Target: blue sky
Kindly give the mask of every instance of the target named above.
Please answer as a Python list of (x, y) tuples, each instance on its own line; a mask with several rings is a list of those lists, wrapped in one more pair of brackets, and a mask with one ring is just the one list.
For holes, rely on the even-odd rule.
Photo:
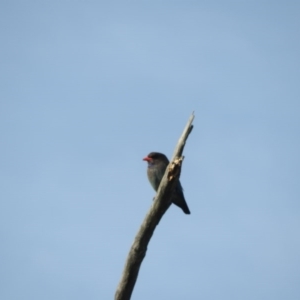
[(146, 164), (141, 159), (151, 151), (161, 151), (170, 157), (191, 112), (195, 111), (194, 129), (187, 142), (181, 180), (192, 215), (186, 216), (176, 206), (171, 206), (156, 230), (141, 268), (132, 299), (245, 299), (298, 299), (300, 295), (300, 189), (299, 185), (300, 151), (299, 127), (300, 27), (300, 4), (296, 1), (135, 1), (109, 3), (104, 1), (1, 1), (0, 6), (1, 61), (0, 76), (0, 185), (0, 235), (1, 241), (0, 298), (4, 300), (112, 299), (121, 276), (125, 260), (136, 233), (151, 204), (154, 193), (146, 178)]

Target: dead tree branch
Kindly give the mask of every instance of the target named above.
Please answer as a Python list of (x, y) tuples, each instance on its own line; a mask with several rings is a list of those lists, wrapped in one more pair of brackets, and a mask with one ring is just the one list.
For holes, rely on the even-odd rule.
[(182, 155), (185, 144), (188, 137), (193, 128), (194, 113), (192, 113), (182, 134), (176, 146), (173, 156), (161, 182), (153, 203), (144, 220), (138, 232), (132, 245), (126, 261), (121, 280), (120, 281), (115, 294), (115, 300), (129, 300), (131, 296), (138, 274), (142, 262), (146, 254), (147, 247), (155, 229), (164, 214), (171, 205), (171, 195), (180, 175), (181, 166), (183, 158)]

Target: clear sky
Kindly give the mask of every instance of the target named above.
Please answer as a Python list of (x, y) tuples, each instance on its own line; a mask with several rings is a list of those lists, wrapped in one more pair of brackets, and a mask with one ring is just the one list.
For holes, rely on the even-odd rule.
[(176, 206), (171, 206), (156, 230), (141, 268), (132, 299), (283, 300), (300, 299), (300, 133), (300, 1), (294, 1), (69, 1), (5, 1), (0, 2), (0, 144), (0, 300), (92, 300), (112, 299), (121, 276), (125, 260), (136, 233), (151, 204), (154, 193), (146, 177), (146, 163), (141, 159), (151, 151), (160, 151), (170, 157), (191, 113), (195, 111), (194, 129), (187, 142), (181, 180), (191, 215), (185, 215)]

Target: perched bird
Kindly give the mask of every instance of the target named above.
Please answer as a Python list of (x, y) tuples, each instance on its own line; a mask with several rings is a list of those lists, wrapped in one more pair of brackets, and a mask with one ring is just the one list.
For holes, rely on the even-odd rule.
[[(151, 184), (155, 191), (157, 191), (157, 190), (165, 172), (167, 165), (168, 167), (169, 161), (168, 159), (164, 154), (156, 152), (152, 152), (146, 156), (143, 160), (148, 162), (148, 167), (147, 172), (148, 178)], [(173, 203), (182, 209), (185, 214), (190, 214), (190, 212), (184, 197), (182, 187), (179, 180), (172, 196), (172, 203)]]

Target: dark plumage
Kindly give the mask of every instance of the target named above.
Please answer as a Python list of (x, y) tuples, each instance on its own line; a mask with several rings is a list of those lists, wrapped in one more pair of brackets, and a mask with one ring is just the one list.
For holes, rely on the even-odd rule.
[[(149, 154), (142, 160), (144, 160), (148, 162), (148, 167), (147, 172), (148, 178), (151, 184), (155, 191), (157, 191), (157, 190), (165, 172), (167, 165), (168, 167), (169, 161), (168, 159), (164, 154), (156, 152), (152, 152)], [(176, 187), (175, 188), (174, 193), (172, 197), (172, 203), (173, 203), (182, 209), (185, 214), (190, 214), (190, 212), (184, 197), (182, 187), (179, 180), (178, 183)]]

